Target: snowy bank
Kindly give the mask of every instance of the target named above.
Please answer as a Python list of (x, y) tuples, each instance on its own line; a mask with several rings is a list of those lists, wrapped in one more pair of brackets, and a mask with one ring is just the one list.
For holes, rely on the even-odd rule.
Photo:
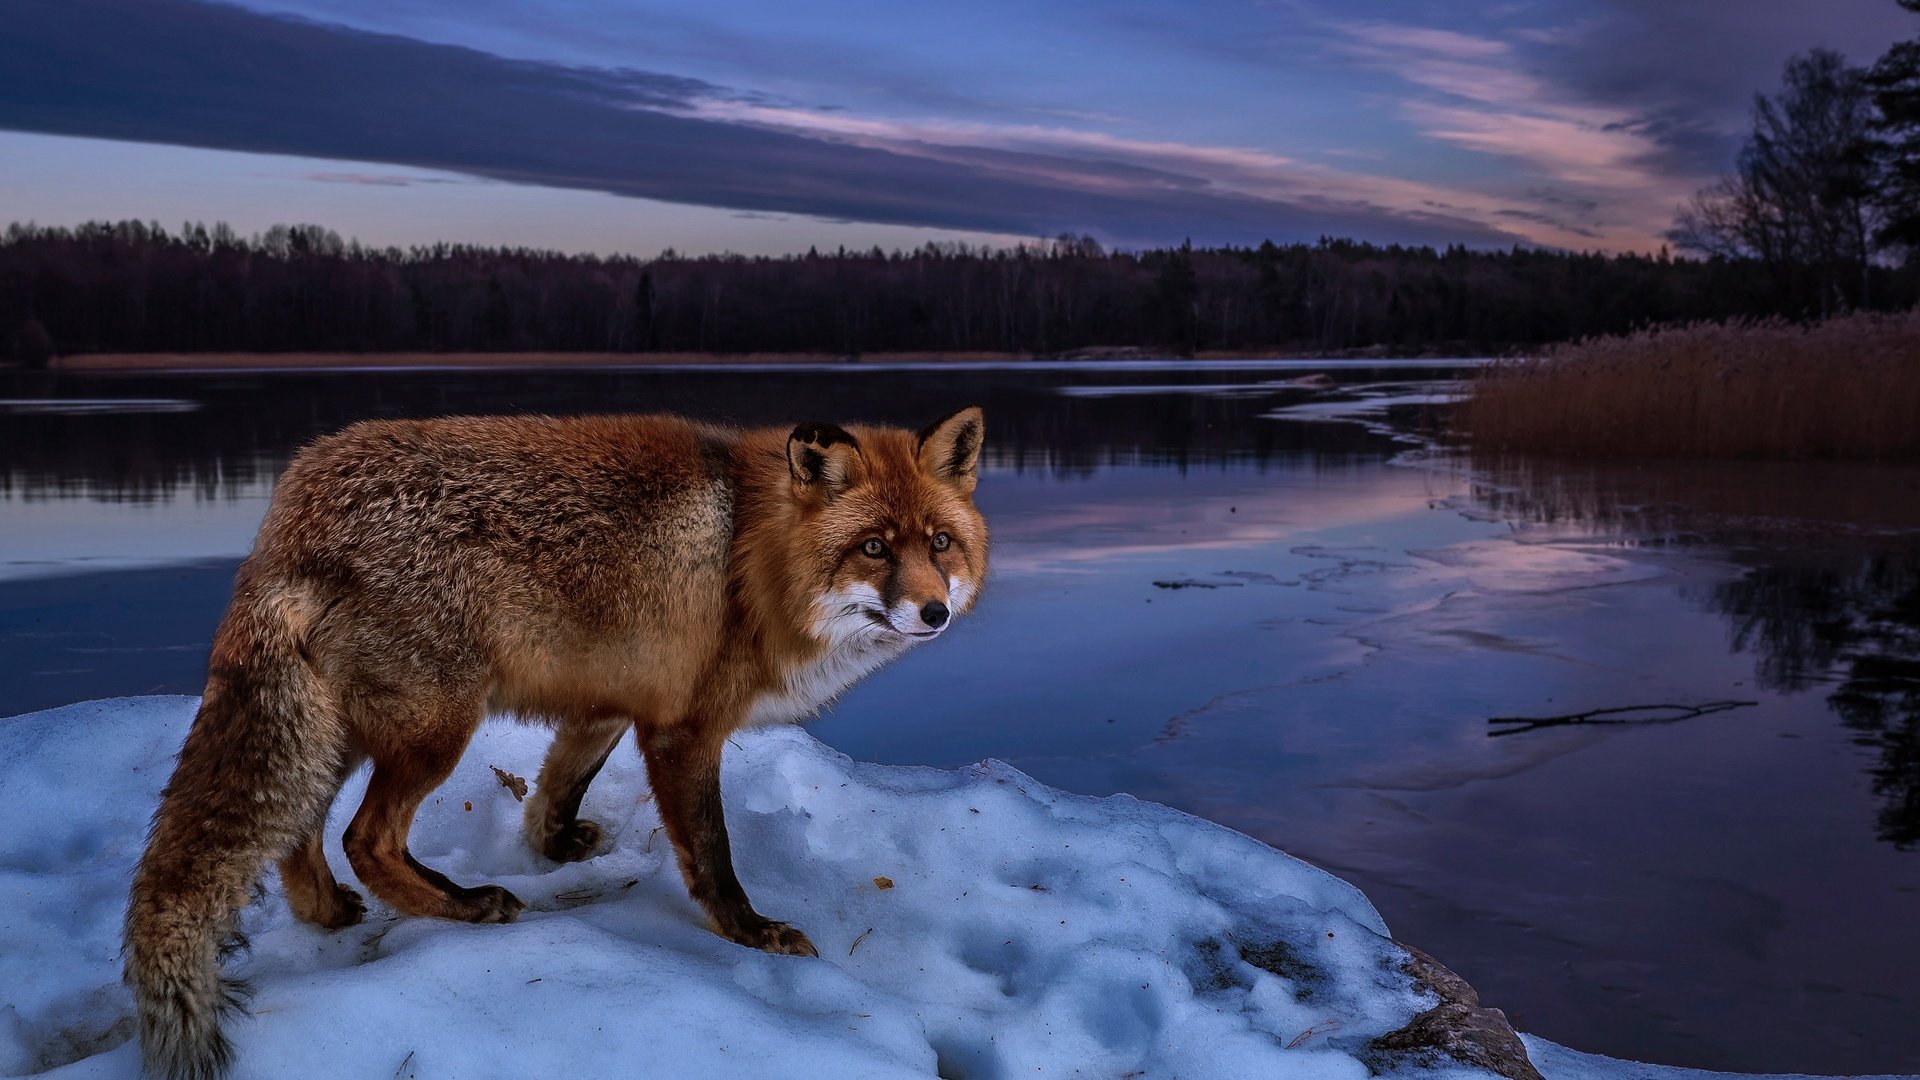
[[(1433, 1052), (1383, 1050), (1376, 1042), (1438, 1005), (1365, 897), (1338, 879), (1220, 826), (1125, 796), (1097, 800), (1062, 794), (994, 761), (954, 772), (855, 763), (792, 727), (742, 733), (727, 754), (724, 795), (740, 874), (761, 912), (805, 928), (821, 958), (771, 957), (709, 934), (683, 887), (631, 745), (616, 752), (582, 807), (612, 838), (599, 856), (562, 867), (532, 853), (520, 838), (520, 804), (493, 768), (532, 777), (546, 747), (546, 731), (494, 720), (483, 727), (454, 776), (420, 812), (412, 851), (462, 884), (500, 883), (531, 908), (512, 926), (474, 926), (395, 916), (376, 902), (366, 923), (332, 934), (293, 920), (274, 876), (242, 920), (253, 949), (231, 965), (255, 985), (254, 1016), (233, 1022), (242, 1076), (461, 1077), (651, 1075), (682, 1077), (1367, 1077), (1371, 1071), (1486, 1075)], [(0, 1072), (133, 1078), (138, 1058), (117, 957), (127, 878), (196, 700), (173, 697), (103, 700), (0, 721)], [(335, 873), (353, 882), (337, 841), (364, 785), (364, 773), (344, 791), (328, 830)]]

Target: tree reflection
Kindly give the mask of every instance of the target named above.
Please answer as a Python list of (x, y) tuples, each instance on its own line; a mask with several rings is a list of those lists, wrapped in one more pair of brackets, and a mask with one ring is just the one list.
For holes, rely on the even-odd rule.
[(1728, 619), (1732, 649), (1753, 654), (1762, 687), (1793, 694), (1828, 685), (1827, 705), (1875, 760), (1866, 769), (1873, 793), (1881, 800), (1876, 835), (1904, 851), (1920, 846), (1920, 517), (1920, 469), (1856, 464), (1758, 462), (1582, 465), (1543, 459), (1517, 458), (1478, 464), (1477, 500), (1503, 515), (1545, 526), (1570, 525), (1626, 546), (1706, 546), (1743, 570), (1737, 578), (1692, 592), (1693, 600)]
[(1911, 550), (1860, 554), (1835, 564), (1788, 563), (1753, 567), (1737, 579), (1711, 587), (1706, 596), (1708, 607), (1731, 618), (1733, 647), (1756, 652), (1761, 684), (1785, 692), (1803, 691), (1817, 684), (1838, 683), (1826, 700), (1860, 745), (1877, 751), (1878, 761), (1868, 769), (1874, 794), (1883, 800), (1876, 822), (1879, 837), (1909, 851), (1920, 841), (1920, 555)]
[[(0, 497), (154, 502), (184, 495), (218, 500), (271, 481), (302, 443), (362, 419), (503, 413), (672, 412), (704, 420), (746, 426), (788, 424), (810, 418), (914, 425), (964, 404), (982, 405), (990, 418), (986, 458), (997, 468), (1084, 479), (1111, 465), (1143, 464), (1181, 469), (1263, 467), (1281, 460), (1341, 463), (1394, 451), (1391, 440), (1353, 425), (1273, 422), (1262, 414), (1315, 395), (1287, 381), (1295, 372), (999, 370), (868, 370), (851, 363), (828, 370), (519, 369), (182, 374), (0, 372)], [(1222, 392), (1073, 394), (1062, 390), (1167, 384), (1194, 389), (1222, 381), (1245, 384)], [(1352, 382), (1434, 374), (1386, 367), (1342, 371)]]

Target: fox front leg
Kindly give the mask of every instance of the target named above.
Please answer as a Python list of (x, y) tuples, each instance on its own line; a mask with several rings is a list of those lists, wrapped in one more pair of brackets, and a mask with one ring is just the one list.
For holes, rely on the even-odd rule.
[(705, 733), (696, 718), (667, 731), (641, 729), (640, 741), (662, 822), (674, 846), (689, 893), (704, 908), (719, 934), (737, 943), (779, 954), (818, 956), (817, 950), (803, 932), (785, 923), (767, 919), (754, 910), (734, 870), (721, 800), (720, 763), (725, 735)]

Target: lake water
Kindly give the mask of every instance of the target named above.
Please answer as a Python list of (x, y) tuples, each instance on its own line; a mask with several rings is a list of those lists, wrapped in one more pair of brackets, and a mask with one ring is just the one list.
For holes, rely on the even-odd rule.
[[(1127, 792), (1218, 820), (1336, 872), (1366, 890), (1400, 938), (1439, 956), (1524, 1029), (1589, 1052), (1738, 1071), (1920, 1072), (1920, 470), (1858, 466), (1763, 465), (1579, 467), (1536, 461), (1477, 462), (1421, 444), (1462, 366), (1244, 362), (1088, 365), (73, 375), (0, 374), (0, 715), (92, 697), (199, 691), (209, 640), (279, 470), (301, 442), (359, 418), (489, 412), (667, 411), (749, 424), (858, 419), (918, 424), (965, 403), (985, 406), (990, 432), (978, 498), (994, 529), (993, 579), (974, 616), (854, 691), (812, 730), (855, 758), (946, 766), (997, 756), (1053, 785), (1094, 795)], [(1593, 710), (1739, 703), (1695, 716), (1678, 707), (1565, 719)], [(1316, 371), (1339, 380), (1332, 390), (1288, 383)]]

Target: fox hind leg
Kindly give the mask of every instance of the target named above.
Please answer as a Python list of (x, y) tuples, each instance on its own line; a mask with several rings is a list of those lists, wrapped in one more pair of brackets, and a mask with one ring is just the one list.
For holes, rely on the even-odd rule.
[(479, 703), (436, 724), (430, 721), (412, 724), (405, 742), (391, 747), (369, 747), (374, 766), (366, 795), (347, 831), (344, 846), (356, 874), (373, 894), (403, 913), (482, 923), (512, 921), (526, 905), (505, 889), (490, 884), (466, 889), (417, 861), (407, 848), (408, 833), (420, 803), (451, 774), (480, 720)]
[(631, 723), (623, 717), (563, 724), (557, 733), (539, 775), (534, 793), (528, 797), (525, 807), (525, 834), (532, 849), (559, 863), (586, 859), (601, 842), (603, 832), (597, 823), (577, 816), (583, 795)]
[(327, 863), (323, 848), (323, 833), (317, 829), (302, 844), (280, 861), (280, 871), (290, 907), (297, 917), (332, 931), (357, 924), (365, 917), (365, 904), (358, 893), (337, 881)]
[(327, 798), (306, 837), (280, 861), (279, 868), (289, 905), (296, 916), (330, 930), (337, 930), (360, 922), (365, 913), (365, 905), (357, 892), (338, 883), (326, 858), (324, 847), (324, 829), (328, 810), (342, 783), (363, 758), (356, 754), (348, 757), (337, 771), (333, 794)]

